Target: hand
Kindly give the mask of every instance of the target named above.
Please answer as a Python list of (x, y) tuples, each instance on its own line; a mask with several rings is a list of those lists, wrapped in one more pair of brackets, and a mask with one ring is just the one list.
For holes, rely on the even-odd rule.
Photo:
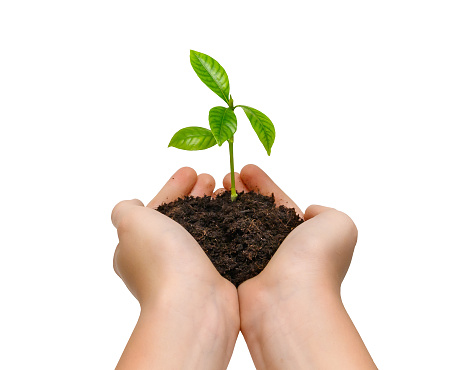
[[(304, 216), (305, 222), (292, 231), (284, 241), (263, 271), (255, 277), (241, 284), (238, 289), (241, 321), (241, 329), (248, 345), (257, 368), (262, 369), (290, 368), (357, 369), (375, 368), (371, 358), (345, 310), (340, 297), (340, 287), (350, 264), (357, 238), (357, 230), (352, 220), (345, 214), (334, 209), (316, 205), (308, 207), (304, 215), (294, 202), (257, 166), (247, 165), (235, 178), (237, 189), (247, 191), (254, 190), (265, 195), (275, 194), (276, 204), (295, 208), (297, 213)], [(226, 175), (223, 184), (226, 189), (230, 189), (230, 177)]]
[(170, 202), (186, 195), (202, 196), (212, 194), (215, 182), (211, 176), (206, 174), (197, 175), (192, 168), (183, 168), (175, 173), (159, 193), (145, 208), (139, 200), (124, 201), (117, 204), (112, 213), (112, 221), (118, 231), (119, 241), (114, 258), (114, 269), (140, 303), (142, 310), (140, 320), (118, 365), (119, 369), (129, 368), (134, 369), (145, 368), (145, 364), (136, 365), (140, 361), (156, 364), (158, 368), (171, 368), (175, 366), (190, 368), (216, 369), (227, 367), (239, 330), (239, 320), (237, 292), (234, 286), (219, 274), (207, 256), (192, 236), (180, 225), (154, 209), (163, 202)]
[[(252, 281), (261, 281), (268, 285), (275, 286), (293, 278), (296, 286), (303, 288), (307, 286), (327, 286), (338, 291), (350, 264), (357, 238), (357, 229), (352, 220), (345, 214), (332, 208), (315, 205), (308, 207), (304, 215), (296, 204), (258, 167), (254, 165), (246, 165), (240, 174), (235, 173), (236, 187), (237, 191), (256, 191), (265, 195), (270, 195), (274, 192), (276, 204), (296, 209), (297, 214), (307, 221), (292, 231), (282, 244), (262, 273), (255, 279), (251, 279), (247, 285), (252, 285)], [(226, 189), (230, 189), (231, 184), (229, 175), (225, 176), (223, 183)]]

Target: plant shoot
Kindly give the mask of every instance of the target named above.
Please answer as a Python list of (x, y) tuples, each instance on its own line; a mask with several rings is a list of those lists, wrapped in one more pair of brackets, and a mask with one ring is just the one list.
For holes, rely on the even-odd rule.
[(235, 189), (233, 148), (234, 142), (234, 135), (237, 129), (237, 118), (234, 111), (238, 107), (243, 109), (253, 128), (264, 147), (269, 155), (271, 154), (271, 149), (275, 139), (275, 129), (273, 124), (267, 116), (258, 110), (244, 105), (240, 105), (234, 106), (232, 95), (230, 95), (230, 86), (228, 76), (225, 70), (216, 60), (205, 54), (191, 50), (190, 53), (190, 62), (195, 72), (204, 84), (207, 86), (227, 104), (227, 107), (221, 106), (213, 107), (209, 112), (208, 118), (210, 129), (194, 126), (184, 128), (175, 133), (168, 146), (190, 151), (207, 149), (217, 144), (220, 146), (227, 141), (229, 145), (231, 184), (231, 200), (235, 201), (237, 194)]

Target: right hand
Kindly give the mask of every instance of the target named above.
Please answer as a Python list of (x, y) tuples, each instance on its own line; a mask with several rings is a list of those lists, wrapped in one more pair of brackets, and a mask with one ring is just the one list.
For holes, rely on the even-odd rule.
[[(297, 213), (304, 218), (305, 222), (292, 231), (283, 242), (263, 271), (258, 275), (240, 285), (238, 289), (241, 311), (241, 321), (246, 324), (252, 310), (260, 314), (254, 307), (258, 307), (258, 299), (277, 293), (280, 297), (289, 297), (294, 295), (298, 292), (307, 292), (311, 294), (316, 294), (318, 290), (329, 289), (339, 294), (340, 287), (350, 264), (357, 238), (357, 228), (351, 219), (345, 214), (332, 208), (315, 205), (309, 206), (303, 215), (299, 208), (271, 179), (265, 172), (255, 165), (247, 165), (235, 177), (237, 189), (247, 191), (253, 190), (265, 195), (270, 195), (274, 193), (277, 205), (295, 208)], [(230, 189), (230, 176), (225, 176), (223, 184), (226, 189)]]
[[(345, 309), (341, 301), (340, 288), (349, 266), (357, 239), (357, 230), (352, 220), (345, 214), (334, 209), (315, 205), (308, 207), (304, 215), (305, 222), (296, 228), (287, 236), (263, 271), (258, 275), (242, 283), (238, 289), (241, 325), (241, 329), (257, 369), (283, 369), (287, 368), (302, 369), (377, 369), (371, 357)], [(302, 217), (302, 212), (288, 196), (259, 168), (249, 164), (236, 176), (237, 188), (243, 190), (255, 190), (265, 195), (274, 193), (277, 204), (295, 208), (298, 214)], [(229, 177), (224, 180), (224, 187), (230, 189)]]

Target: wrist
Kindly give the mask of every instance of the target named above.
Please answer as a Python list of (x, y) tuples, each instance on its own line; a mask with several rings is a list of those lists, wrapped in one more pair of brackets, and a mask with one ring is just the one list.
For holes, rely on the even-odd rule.
[[(237, 291), (235, 287), (224, 278), (212, 284), (200, 285), (202, 284), (189, 284), (182, 289), (183, 282), (178, 283), (174, 282), (165, 284), (154, 294), (149, 296), (144, 300), (140, 300), (141, 312), (141, 316), (149, 317), (158, 316), (163, 316), (188, 328), (193, 326), (197, 331), (200, 328), (211, 332), (215, 335), (217, 331), (225, 333), (231, 331), (238, 335), (240, 324)], [(179, 286), (179, 290), (174, 288)]]
[(134, 364), (157, 363), (160, 368), (215, 369), (226, 368), (232, 353), (239, 330), (239, 319), (237, 297), (234, 285), (231, 292), (214, 290), (209, 293), (201, 290), (189, 292), (171, 291), (161, 290), (154, 298), (144, 300), (141, 304), (140, 318), (119, 364), (119, 369), (129, 369), (140, 368)]
[(284, 361), (292, 368), (299, 369), (308, 369), (313, 360), (310, 355), (312, 347), (310, 341), (313, 334), (324, 324), (324, 320), (328, 320), (327, 311), (337, 312), (344, 310), (339, 290), (332, 284), (317, 285), (308, 287), (289, 284), (289, 291), (285, 286), (267, 287), (259, 281), (253, 281), (239, 287), (239, 295), (241, 314), (241, 329), (258, 369), (278, 369), (279, 360)]
[(238, 291), (240, 307), (241, 325), (241, 330), (245, 338), (257, 338), (267, 336), (276, 331), (280, 326), (291, 328), (302, 323), (296, 320), (315, 317), (309, 315), (311, 310), (315, 311), (326, 310), (329, 305), (342, 306), (340, 288), (334, 281), (328, 279), (316, 280), (302, 284), (297, 282), (293, 283), (286, 278), (281, 282), (272, 283), (264, 280), (262, 276), (258, 276), (240, 285)]

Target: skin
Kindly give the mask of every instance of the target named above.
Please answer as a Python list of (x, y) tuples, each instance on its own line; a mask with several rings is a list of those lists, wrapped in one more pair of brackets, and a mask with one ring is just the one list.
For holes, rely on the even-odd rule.
[[(242, 333), (245, 338), (257, 369), (377, 369), (341, 301), (340, 288), (350, 264), (357, 238), (357, 229), (352, 220), (345, 214), (332, 208), (315, 205), (308, 207), (304, 214), (292, 200), (257, 166), (247, 165), (235, 179), (239, 182), (239, 187), (248, 191), (253, 190), (266, 195), (274, 193), (277, 204), (295, 208), (298, 214), (304, 217), (306, 221), (289, 234), (266, 267), (259, 275), (241, 284), (238, 289)], [(230, 178), (226, 176), (223, 183), (226, 189), (230, 189)]]
[(114, 260), (114, 269), (141, 304), (140, 318), (116, 369), (222, 369), (227, 367), (239, 330), (242, 331), (257, 369), (377, 369), (341, 301), (340, 288), (349, 266), (357, 239), (357, 229), (348, 215), (331, 208), (315, 205), (308, 207), (305, 213), (257, 166), (247, 164), (239, 174), (235, 174), (236, 188), (239, 192), (253, 190), (266, 195), (274, 193), (277, 204), (295, 208), (297, 213), (306, 220), (286, 238), (265, 269), (257, 276), (241, 284), (238, 290), (218, 273), (198, 244), (182, 227), (165, 216), (151, 209), (184, 195), (217, 195), (230, 189), (230, 174), (226, 175), (223, 182), (224, 189), (214, 191), (214, 179), (208, 174), (197, 175), (191, 168), (180, 168), (147, 207), (137, 200), (120, 202), (114, 209), (112, 219), (118, 231), (119, 241)]
[(141, 312), (138, 322), (120, 359), (116, 369), (226, 369), (239, 332), (239, 316), (237, 292), (233, 284), (221, 277), (199, 245), (183, 227), (153, 209), (163, 202), (169, 202), (182, 196), (212, 194), (215, 182), (211, 176), (206, 174), (197, 175), (191, 168), (182, 168), (174, 174), (164, 187), (146, 207), (138, 200), (123, 201), (117, 204), (112, 213), (112, 221), (117, 229), (119, 241), (114, 258), (114, 269), (140, 304)]

